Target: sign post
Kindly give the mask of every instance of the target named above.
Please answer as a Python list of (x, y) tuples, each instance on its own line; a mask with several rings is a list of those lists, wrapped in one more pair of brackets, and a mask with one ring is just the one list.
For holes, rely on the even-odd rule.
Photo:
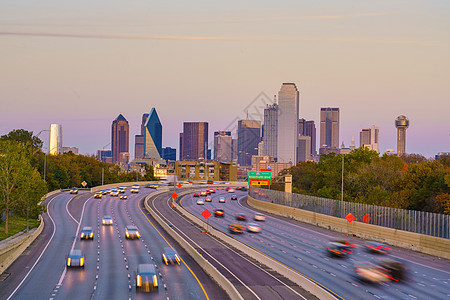
[(272, 175), (272, 173), (268, 171), (262, 171), (258, 172), (254, 171), (250, 171), (248, 175), (248, 184), (251, 185), (271, 185)]
[(206, 224), (206, 230), (204, 231), (201, 232), (203, 233), (209, 233), (208, 228), (208, 219), (211, 215), (211, 211), (210, 213), (206, 208), (201, 214), (206, 220), (207, 221)]

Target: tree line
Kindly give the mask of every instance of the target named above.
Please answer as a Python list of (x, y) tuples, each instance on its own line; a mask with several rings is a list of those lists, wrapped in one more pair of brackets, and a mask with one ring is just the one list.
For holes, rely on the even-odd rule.
[[(359, 148), (346, 155), (332, 153), (321, 156), (319, 162), (300, 162), (295, 166), (282, 171), (279, 175), (291, 174), (293, 178), (293, 192), (303, 194), (339, 200), (341, 199), (342, 177), (342, 168), (344, 171), (344, 185), (343, 200), (353, 202), (446, 214), (450, 214), (450, 158), (446, 157), (436, 160), (429, 160), (420, 155), (414, 154), (399, 156), (385, 154), (381, 156), (375, 151), (364, 148)], [(284, 190), (284, 185), (280, 183), (273, 183), (272, 189)], [(341, 167), (344, 161), (344, 168)]]
[(91, 187), (101, 185), (103, 180), (104, 184), (135, 181), (149, 181), (158, 180), (153, 175), (153, 168), (146, 164), (142, 166), (146, 171), (144, 176), (139, 172), (124, 172), (116, 165), (99, 161), (93, 156), (76, 155), (70, 152), (56, 155), (48, 155), (42, 151), (43, 142), (31, 132), (19, 128), (0, 137), (0, 221), (4, 218), (5, 228), (5, 233), (8, 234), (8, 219), (11, 214), (35, 218), (44, 211), (44, 207), (39, 204), (43, 196), (49, 191), (74, 187), (80, 187), (83, 180), (87, 183), (86, 187)]

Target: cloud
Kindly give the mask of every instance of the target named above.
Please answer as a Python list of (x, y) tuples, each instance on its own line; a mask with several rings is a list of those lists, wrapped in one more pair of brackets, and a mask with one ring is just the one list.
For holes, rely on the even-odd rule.
[(74, 33), (42, 32), (20, 31), (6, 31), (0, 31), (0, 35), (24, 36), (41, 37), (72, 38), (105, 39), (119, 39), (142, 40), (161, 40), (184, 41), (242, 41), (265, 42), (328, 42), (363, 43), (401, 44), (429, 45), (431, 43), (413, 40), (395, 40), (383, 39), (361, 38), (346, 37), (326, 38), (293, 37), (227, 37), (195, 36), (165, 36), (143, 35), (115, 34), (96, 34)]

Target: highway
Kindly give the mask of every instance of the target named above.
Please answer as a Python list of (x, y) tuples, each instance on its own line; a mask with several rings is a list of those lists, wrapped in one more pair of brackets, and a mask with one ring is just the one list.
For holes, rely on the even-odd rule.
[[(192, 259), (169, 237), (161, 229), (142, 209), (142, 199), (153, 190), (142, 188), (138, 194), (131, 194), (127, 190), (128, 200), (123, 200), (105, 194), (102, 199), (95, 199), (91, 193), (76, 195), (61, 193), (46, 200), (48, 212), (44, 214), (45, 225), (44, 232), (6, 272), (10, 275), (0, 284), (0, 299), (141, 299), (145, 298), (156, 299), (229, 299), (226, 295)], [(160, 288), (148, 294), (136, 293), (135, 286), (136, 269), (139, 263), (155, 264)], [(66, 259), (71, 249), (81, 249), (85, 257), (85, 268), (66, 268)], [(164, 265), (161, 257), (162, 249), (170, 245), (177, 250), (183, 260), (180, 265)], [(125, 239), (124, 233), (126, 225), (136, 225), (141, 233), (141, 238), (133, 240)], [(79, 240), (79, 232), (83, 226), (92, 226), (94, 233), (94, 240)], [(111, 226), (104, 226), (101, 221), (104, 215), (111, 215), (115, 223)]]
[[(402, 262), (409, 268), (408, 279), (402, 282), (393, 282), (378, 284), (365, 284), (355, 278), (354, 263), (362, 261), (372, 262), (388, 256), (369, 254), (360, 247), (350, 258), (340, 259), (329, 257), (325, 250), (328, 242), (337, 239), (344, 239), (359, 245), (363, 245), (363, 240), (302, 223), (273, 216), (267, 216), (266, 222), (257, 222), (264, 229), (259, 233), (252, 233), (246, 232), (241, 235), (231, 235), (235, 238), (314, 280), (334, 293), (338, 298), (353, 299), (450, 299), (450, 261), (395, 247), (389, 256)], [(212, 194), (213, 202), (207, 202), (203, 205), (196, 205), (197, 198), (191, 195), (183, 197), (180, 202), (182, 206), (200, 218), (200, 213), (206, 209), (212, 212), (219, 207), (225, 210), (225, 218), (209, 217), (209, 224), (228, 234), (228, 227), (230, 223), (240, 223), (244, 225), (250, 222), (257, 223), (252, 220), (255, 211), (246, 205), (246, 192), (236, 191), (239, 200), (230, 200), (231, 193), (221, 190)], [(236, 221), (235, 215), (239, 213), (246, 213), (248, 218), (248, 222)], [(220, 196), (226, 197), (226, 203), (217, 203)]]
[(164, 193), (157, 197), (150, 199), (149, 203), (150, 207), (187, 241), (205, 258), (221, 272), (235, 287), (244, 299), (316, 299), (316, 298), (296, 285), (282, 277), (277, 273), (262, 266), (257, 262), (234, 249), (224, 244), (220, 241), (206, 233), (202, 233), (202, 228), (198, 227), (170, 208), (169, 196), (172, 192)]

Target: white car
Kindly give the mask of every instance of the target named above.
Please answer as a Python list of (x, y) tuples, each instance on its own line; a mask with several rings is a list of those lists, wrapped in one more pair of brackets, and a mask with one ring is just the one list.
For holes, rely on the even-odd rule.
[(132, 193), (139, 193), (139, 189), (137, 188), (133, 188), (129, 191)]
[(228, 189), (228, 192), (231, 193), (235, 193), (235, 189)]
[(258, 213), (254, 215), (254, 220), (257, 221), (265, 221), (266, 217), (265, 215)]
[(200, 200), (197, 200), (197, 205), (204, 205), (204, 201), (202, 199), (198, 199)]
[(247, 231), (250, 232), (257, 233), (261, 231), (263, 229), (258, 225), (253, 223), (249, 223), (247, 227)]
[(127, 199), (127, 195), (123, 194), (124, 195), (120, 195), (120, 199), (122, 199), (126, 200)]
[(219, 201), (217, 202), (221, 203), (225, 203), (226, 201), (224, 197), (219, 197)]
[(119, 191), (117, 190), (111, 190), (110, 195), (112, 197), (117, 197), (119, 195)]
[(105, 225), (112, 225), (113, 223), (112, 217), (110, 216), (104, 216), (102, 220), (102, 224)]

